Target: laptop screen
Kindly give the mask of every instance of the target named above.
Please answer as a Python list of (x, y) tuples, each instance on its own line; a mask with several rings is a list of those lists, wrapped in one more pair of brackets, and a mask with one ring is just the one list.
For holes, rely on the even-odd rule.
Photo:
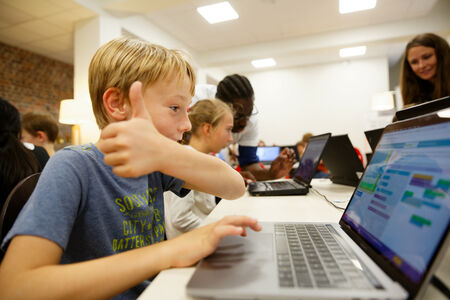
[(393, 131), (387, 130), (382, 136), (377, 149), (360, 182), (342, 218), (352, 228), (356, 231), (397, 269), (413, 283), (420, 283), (448, 227), (450, 215), (450, 121), (426, 126), (413, 127)]
[(258, 157), (261, 162), (270, 162), (276, 159), (278, 156), (280, 152), (280, 147), (276, 146), (267, 146), (263, 147), (257, 147), (257, 149), (256, 153)]
[(298, 168), (295, 173), (294, 178), (308, 184), (310, 183), (312, 178), (314, 175), (321, 158), (321, 157), (329, 138), (332, 135), (328, 133), (323, 135), (314, 136), (310, 138), (302, 157)]
[(426, 102), (397, 111), (395, 115), (398, 121), (407, 119), (438, 111), (450, 107), (450, 96), (446, 96), (441, 98)]
[(373, 152), (375, 149), (378, 143), (384, 129), (385, 128), (379, 128), (377, 129), (369, 130), (364, 132), (368, 142)]

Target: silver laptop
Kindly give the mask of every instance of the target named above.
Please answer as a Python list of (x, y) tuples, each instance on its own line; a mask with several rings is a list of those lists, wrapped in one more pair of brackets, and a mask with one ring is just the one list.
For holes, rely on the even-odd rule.
[(263, 232), (256, 233), (249, 230), (247, 237), (228, 237), (222, 240), (216, 252), (199, 263), (187, 286), (187, 294), (197, 297), (241, 299), (341, 299), (345, 298), (394, 299), (407, 299), (419, 298), (440, 259), (445, 252), (449, 239), (450, 201), (450, 111), (420, 117), (392, 124), (386, 127), (375, 153), (338, 224), (306, 223), (263, 223)]

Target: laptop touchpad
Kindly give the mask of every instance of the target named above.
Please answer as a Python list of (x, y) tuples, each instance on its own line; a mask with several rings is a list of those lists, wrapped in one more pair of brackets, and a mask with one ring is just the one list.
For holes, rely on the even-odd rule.
[(273, 234), (269, 233), (253, 232), (249, 229), (247, 237), (235, 236), (229, 236), (224, 238), (215, 252), (203, 260), (200, 264), (190, 283), (191, 288), (198, 285), (218, 288), (238, 288), (258, 281), (258, 277), (270, 281), (272, 277), (275, 258), (273, 251)]
[(219, 263), (221, 264), (234, 263), (250, 259), (254, 260), (262, 257), (266, 259), (273, 255), (268, 255), (268, 251), (273, 252), (272, 242), (273, 236), (271, 233), (260, 233), (248, 232), (248, 237), (234, 236), (228, 236), (223, 239), (214, 253), (204, 260), (206, 260), (211, 263)]

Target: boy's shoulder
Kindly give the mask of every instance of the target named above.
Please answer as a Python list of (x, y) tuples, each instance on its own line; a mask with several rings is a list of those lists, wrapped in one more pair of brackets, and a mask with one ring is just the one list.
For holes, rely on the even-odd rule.
[(99, 150), (94, 144), (90, 143), (91, 144), (76, 145), (68, 146), (56, 152), (49, 161), (69, 162), (76, 163), (76, 162), (89, 160), (94, 161), (103, 161), (103, 154)]
[(91, 151), (95, 148), (96, 148), (94, 144), (90, 143), (86, 144), (78, 145), (72, 145), (64, 147), (62, 150), (75, 151)]
[(101, 153), (95, 145), (91, 143), (88, 144), (76, 145), (67, 146), (62, 149), (56, 153), (60, 152), (65, 155), (73, 155), (76, 153), (80, 155), (96, 156), (101, 155), (103, 155)]
[(104, 156), (94, 144), (85, 144), (83, 145), (68, 146), (57, 151), (50, 159), (43, 171), (43, 175), (45, 176), (65, 178), (81, 178), (84, 183), (89, 185), (89, 180), (97, 176), (111, 178), (112, 168), (104, 163)]

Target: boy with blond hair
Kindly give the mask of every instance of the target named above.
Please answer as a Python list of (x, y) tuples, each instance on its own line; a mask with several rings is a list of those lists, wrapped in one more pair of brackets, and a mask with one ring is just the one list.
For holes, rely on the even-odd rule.
[(191, 126), (186, 112), (194, 92), (195, 74), (189, 63), (179, 52), (136, 40), (116, 39), (99, 48), (93, 58), (89, 70), (89, 86), (93, 108), (97, 123), (102, 130), (98, 143), (66, 148), (57, 152), (47, 164), (33, 193), (2, 245), (3, 249), (9, 247), (0, 268), (0, 298), (11, 299), (46, 298), (106, 298), (135, 299), (148, 284), (147, 280), (163, 269), (188, 266), (214, 251), (222, 237), (228, 235), (245, 235), (245, 227), (261, 230), (256, 220), (242, 216), (231, 216), (165, 242), (163, 192), (169, 190), (181, 196), (194, 189), (228, 199), (238, 198), (246, 190), (241, 176), (219, 159), (186, 148), (176, 142)]

